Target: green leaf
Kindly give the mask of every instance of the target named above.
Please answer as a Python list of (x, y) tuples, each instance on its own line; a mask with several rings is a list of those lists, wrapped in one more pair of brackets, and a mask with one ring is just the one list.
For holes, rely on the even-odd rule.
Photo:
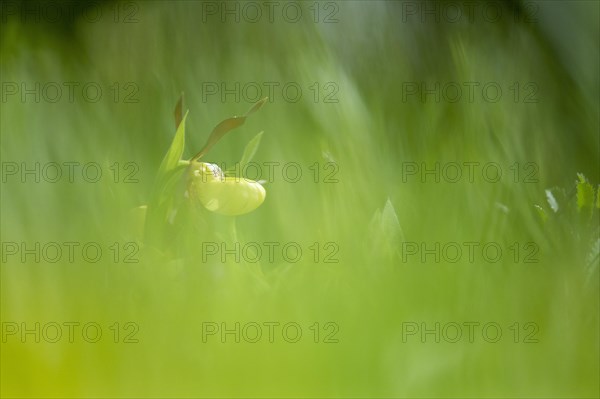
[(168, 151), (163, 159), (159, 168), (158, 179), (159, 179), (168, 172), (173, 169), (177, 167), (182, 156), (184, 150), (185, 140), (185, 124), (189, 111), (186, 111), (178, 127), (170, 147)]
[(257, 111), (267, 102), (268, 98), (269, 97), (264, 97), (256, 103), (246, 112), (245, 116), (248, 116), (253, 113)]
[(144, 235), (148, 242), (160, 242), (164, 228), (173, 212), (177, 212), (179, 208), (184, 200), (185, 182), (185, 174), (190, 165), (181, 164), (164, 174), (156, 182), (153, 191), (151, 200), (147, 207), (146, 220)]
[(577, 202), (578, 210), (580, 211), (585, 208), (593, 209), (594, 199), (594, 189), (582, 173), (577, 173), (579, 180), (577, 183)]
[(596, 195), (596, 208), (600, 209), (600, 185), (598, 185)]
[(232, 130), (244, 124), (247, 117), (244, 116), (240, 117), (232, 117), (225, 120), (221, 122), (214, 128), (209, 137), (205, 145), (191, 160), (192, 162), (197, 160), (209, 152), (212, 147), (227, 133)]
[(264, 132), (261, 131), (249, 141), (244, 150), (242, 157), (240, 161), (240, 169), (242, 170), (253, 158), (260, 144), (261, 139)]
[(180, 97), (176, 105), (174, 112), (175, 124), (175, 128), (177, 129), (178, 128), (183, 116), (183, 111), (184, 93), (182, 92)]
[(166, 198), (172, 197), (178, 190), (178, 185), (181, 183), (184, 176), (184, 172), (186, 172), (189, 166), (187, 165), (178, 165), (178, 166), (164, 174), (161, 180), (157, 181), (157, 192), (158, 196), (154, 198), (159, 202), (164, 202)]
[(252, 106), (250, 110), (243, 116), (235, 116), (222, 121), (212, 131), (205, 145), (196, 155), (192, 157), (190, 161), (196, 161), (209, 152), (212, 147), (228, 132), (244, 124), (247, 117), (261, 108), (267, 100), (267, 96)]

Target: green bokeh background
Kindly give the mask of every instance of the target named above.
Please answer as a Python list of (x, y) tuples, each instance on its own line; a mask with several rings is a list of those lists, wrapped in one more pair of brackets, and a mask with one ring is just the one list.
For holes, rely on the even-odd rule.
[[(557, 186), (570, 192), (580, 172), (596, 187), (599, 180), (599, 6), (597, 2), (487, 2), (503, 12), (498, 22), (488, 22), (477, 7), (474, 21), (447, 22), (447, 3), (393, 2), (296, 2), (304, 16), (295, 24), (276, 12), (272, 24), (265, 13), (259, 22), (236, 21), (205, 13), (206, 3), (191, 1), (103, 2), (100, 20), (90, 23), (82, 15), (56, 23), (11, 15), (17, 2), (3, 2), (0, 69), (3, 93), (0, 123), (2, 163), (98, 162), (104, 175), (98, 183), (62, 180), (56, 183), (10, 176), (1, 184), (2, 243), (99, 242), (105, 251), (100, 262), (37, 262), (8, 255), (1, 268), (1, 317), (4, 333), (9, 323), (100, 323), (104, 334), (98, 343), (89, 343), (76, 334), (74, 342), (34, 342), (34, 336), (2, 335), (0, 386), (2, 397), (599, 397), (599, 318), (598, 259), (587, 261), (598, 238), (598, 211), (588, 220), (576, 214), (554, 215), (544, 224), (533, 206), (539, 204), (552, 214), (544, 190)], [(207, 81), (229, 86), (251, 82), (297, 83), (303, 91), (297, 102), (287, 101), (279, 88), (262, 109), (218, 144), (204, 160), (230, 165), (239, 160), (247, 142), (259, 131), (264, 132), (255, 162), (298, 162), (304, 175), (298, 183), (286, 182), (278, 168), (264, 204), (253, 213), (235, 218), (236, 239), (232, 238), (232, 218), (206, 213), (168, 240), (177, 248), (165, 251), (143, 244), (131, 211), (148, 202), (158, 167), (174, 136), (173, 108), (183, 90), (188, 110), (185, 158), (199, 151), (213, 126), (227, 117), (244, 113), (256, 99), (212, 96), (202, 90)], [(234, 242), (298, 242), (305, 251), (300, 262), (221, 262), (218, 256), (203, 262), (202, 242), (226, 242), (230, 249)], [(298, 343), (288, 343), (278, 334), (273, 342), (224, 342), (216, 335), (202, 342), (203, 323), (271, 322), (300, 324), (304, 335)], [(499, 263), (463, 258), (457, 263), (404, 255), (402, 243), (495, 242), (505, 250)], [(408, 176), (404, 182), (402, 172), (409, 161), (427, 165), (470, 162), (498, 163), (504, 176), (493, 184), (476, 174), (474, 182)], [(463, 336), (457, 344), (418, 335), (403, 340), (402, 332), (407, 323), (497, 323), (503, 328), (497, 343), (486, 342), (479, 329), (473, 343)], [(429, 88), (451, 82), (497, 83), (504, 91), (498, 102), (485, 101), (477, 89), (472, 103), (464, 95), (456, 102), (402, 96), (406, 82), (425, 82)], [(86, 101), (78, 88), (72, 103), (65, 92), (58, 102), (6, 94), (9, 82), (28, 85), (71, 82), (98, 84), (104, 91), (98, 102)], [(113, 242), (139, 244), (138, 263), (113, 262), (108, 248)], [(338, 343), (314, 343), (311, 324), (336, 323)], [(337, 183), (313, 182), (311, 164), (337, 163)], [(309, 245), (336, 243), (338, 263), (314, 262)], [(114, 182), (110, 165), (135, 162), (137, 183)], [(538, 263), (514, 262), (509, 245), (536, 244)], [(406, 7), (437, 7), (441, 20), (409, 14)], [(526, 322), (536, 323), (538, 343), (522, 343)], [(136, 343), (122, 343), (127, 321), (137, 324)], [(337, 102), (324, 102), (327, 82), (335, 84)], [(525, 164), (536, 165), (535, 182), (524, 182)], [(120, 343), (114, 343), (111, 325), (121, 323)], [(138, 89), (131, 104), (124, 101), (132, 86)], [(521, 174), (516, 183), (510, 166), (517, 163)], [(517, 344), (509, 326), (521, 325)], [(518, 102), (508, 87), (520, 83)], [(311, 87), (316, 81), (321, 89), (316, 102)], [(523, 101), (534, 86), (536, 102)], [(332, 11), (337, 22), (323, 21)], [(69, 2), (52, 2), (65, 10)]]

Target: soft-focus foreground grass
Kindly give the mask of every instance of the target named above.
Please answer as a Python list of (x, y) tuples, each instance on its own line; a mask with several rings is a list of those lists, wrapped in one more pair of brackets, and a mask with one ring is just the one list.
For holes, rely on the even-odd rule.
[[(404, 22), (401, 2), (339, 2), (338, 23), (299, 22), (222, 23), (217, 16), (203, 23), (201, 2), (140, 2), (135, 24), (114, 23), (108, 16), (97, 23), (76, 22), (73, 39), (48, 26), (11, 20), (1, 29), (1, 82), (81, 82), (98, 82), (106, 91), (100, 101), (25, 101), (14, 95), (1, 103), (2, 162), (99, 162), (106, 177), (97, 182), (22, 183), (14, 177), (2, 184), (2, 242), (100, 242), (106, 252), (99, 263), (75, 262), (23, 262), (11, 255), (1, 266), (2, 323), (33, 323), (96, 322), (102, 326), (103, 337), (97, 344), (84, 341), (78, 329), (72, 344), (65, 335), (57, 344), (18, 335), (4, 337), (1, 354), (1, 394), (11, 397), (598, 397), (598, 260), (589, 265), (590, 239), (597, 239), (597, 220), (562, 219), (541, 223), (533, 204), (549, 209), (543, 190), (556, 186), (571, 190), (579, 171), (598, 184), (598, 4), (587, 2), (538, 8), (536, 23), (421, 23), (417, 17)], [(201, 148), (211, 128), (224, 118), (245, 112), (252, 102), (210, 96), (203, 102), (202, 83), (297, 82), (304, 91), (298, 103), (284, 101), (280, 91), (242, 127), (224, 138), (204, 160), (231, 164), (239, 159), (245, 145), (258, 131), (265, 130), (255, 162), (298, 162), (304, 175), (298, 184), (286, 182), (279, 173), (267, 187), (267, 200), (257, 211), (236, 219), (238, 242), (299, 242), (304, 252), (300, 262), (268, 261), (265, 254), (260, 264), (221, 262), (217, 255), (202, 261), (202, 242), (227, 242), (231, 249), (231, 218), (207, 214), (205, 223), (175, 236), (177, 251), (163, 252), (143, 245), (134, 264), (113, 263), (109, 245), (138, 240), (129, 210), (147, 202), (157, 168), (174, 135), (173, 108), (183, 89), (188, 109), (186, 158)], [(497, 82), (504, 90), (500, 101), (421, 101), (416, 96), (403, 101), (403, 82)], [(298, 322), (304, 335), (298, 343), (287, 343), (276, 329), (275, 343), (268, 342), (266, 326), (258, 343), (222, 341), (218, 335), (202, 341), (202, 323), (271, 322)], [(497, 162), (504, 175), (497, 184), (484, 181), (478, 168), (472, 184), (465, 176), (457, 183), (401, 176), (406, 163)], [(404, 255), (402, 243), (495, 242), (505, 250), (499, 263), (485, 262), (479, 250), (471, 263), (465, 253), (458, 263)], [(495, 322), (503, 328), (497, 343), (486, 342), (478, 328), (471, 343), (466, 326), (457, 344), (418, 334), (403, 340), (402, 327), (414, 322), (434, 329), (435, 323)], [(113, 183), (110, 164), (136, 162), (138, 183)], [(139, 86), (138, 103), (115, 102), (108, 88), (116, 82)], [(312, 164), (338, 163), (337, 183), (313, 183)], [(313, 262), (310, 244), (336, 243), (338, 263)], [(515, 82), (537, 84), (536, 103), (516, 102), (508, 88)], [(312, 323), (337, 323), (336, 343), (313, 343)], [(335, 82), (338, 103), (315, 102), (309, 85)], [(114, 343), (111, 324), (120, 322), (122, 342), (125, 322), (136, 322), (138, 343)], [(510, 165), (536, 164), (536, 182), (514, 181)], [(388, 207), (382, 222), (371, 220), (389, 199), (401, 227), (400, 232)], [(523, 263), (525, 244), (538, 245), (537, 263)], [(538, 343), (523, 343), (527, 322), (536, 323)], [(522, 249), (517, 262), (508, 248), (516, 241)], [(520, 323), (518, 344), (510, 326)]]

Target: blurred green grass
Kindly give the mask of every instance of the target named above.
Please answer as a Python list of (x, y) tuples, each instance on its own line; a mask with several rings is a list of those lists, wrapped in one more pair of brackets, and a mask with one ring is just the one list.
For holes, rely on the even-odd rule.
[[(2, 242), (95, 241), (107, 246), (137, 240), (128, 217), (132, 208), (147, 203), (156, 172), (174, 134), (173, 109), (181, 91), (185, 91), (188, 115), (185, 157), (190, 157), (201, 147), (212, 127), (224, 118), (245, 112), (252, 102), (202, 96), (204, 82), (299, 82), (304, 94), (297, 103), (286, 102), (279, 93), (243, 126), (225, 137), (204, 160), (230, 165), (239, 160), (245, 144), (259, 131), (265, 130), (255, 162), (299, 162), (305, 175), (298, 184), (279, 178), (267, 186), (267, 200), (257, 211), (236, 219), (239, 242), (299, 242), (305, 251), (301, 262), (221, 263), (217, 257), (203, 264), (201, 243), (229, 237), (230, 218), (206, 214), (206, 225), (184, 231), (179, 252), (164, 254), (142, 245), (138, 264), (113, 263), (107, 253), (99, 263), (21, 263), (16, 256), (1, 265), (2, 322), (96, 321), (102, 325), (105, 338), (100, 342), (23, 343), (12, 337), (2, 344), (2, 397), (598, 397), (598, 268), (589, 284), (585, 272), (589, 243), (579, 223), (541, 224), (532, 205), (546, 205), (544, 189), (556, 186), (572, 189), (578, 172), (599, 183), (598, 118), (597, 77), (573, 74), (569, 59), (544, 36), (545, 13), (540, 10), (538, 23), (423, 24), (414, 19), (403, 23), (402, 2), (339, 2), (338, 23), (289, 22), (223, 23), (216, 17), (202, 23), (202, 2), (139, 2), (138, 23), (115, 23), (108, 18), (92, 24), (77, 20), (75, 41), (12, 19), (2, 26), (1, 82), (97, 82), (105, 91), (101, 101), (21, 102), (17, 95), (1, 103), (2, 162), (99, 162), (106, 176), (99, 182), (23, 184), (14, 179), (2, 184)], [(402, 248), (400, 238), (378, 233), (371, 220), (390, 198), (406, 242), (499, 242), (505, 250), (513, 243), (537, 243), (539, 263), (514, 263), (506, 252), (501, 262), (427, 262), (385, 253), (385, 247)], [(305, 336), (301, 342), (220, 343), (218, 339), (202, 342), (202, 322), (237, 323), (273, 321), (301, 323)], [(498, 322), (504, 330), (502, 342), (402, 342), (403, 322)], [(498, 103), (402, 100), (403, 82), (498, 82), (506, 91)], [(417, 178), (401, 179), (406, 162), (476, 162), (501, 164), (504, 175), (500, 182), (422, 182)], [(130, 321), (139, 325), (138, 344), (113, 344), (110, 325)], [(339, 325), (338, 344), (313, 343), (309, 325), (331, 321)], [(339, 167), (338, 183), (314, 184), (309, 166), (334, 160)], [(307, 248), (313, 243), (337, 243), (339, 263), (314, 263)], [(539, 325), (538, 344), (513, 343), (510, 324), (532, 322)], [(515, 82), (536, 83), (538, 103), (514, 102), (507, 88)], [(136, 162), (138, 184), (113, 183), (109, 165)], [(138, 103), (114, 102), (108, 88), (116, 82), (139, 86)], [(337, 103), (314, 102), (309, 85), (333, 82), (339, 87)], [(570, 11), (582, 21), (584, 35), (598, 31), (597, 21), (585, 22), (583, 15), (598, 15), (598, 4), (583, 1)], [(582, 47), (577, 63), (597, 69), (597, 39), (589, 49), (576, 33), (563, 32)], [(512, 182), (509, 166), (537, 164), (537, 183)], [(105, 16), (116, 3), (104, 6)]]

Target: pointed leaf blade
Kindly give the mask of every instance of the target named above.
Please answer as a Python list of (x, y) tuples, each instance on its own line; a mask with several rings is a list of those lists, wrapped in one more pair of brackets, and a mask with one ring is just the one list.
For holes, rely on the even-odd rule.
[(244, 116), (235, 116), (227, 119), (219, 123), (212, 131), (205, 145), (190, 161), (196, 161), (209, 152), (212, 147), (228, 132), (244, 124), (247, 117), (262, 107), (269, 97), (265, 97), (257, 102)]
[(267, 102), (268, 98), (269, 97), (264, 97), (256, 103), (246, 112), (245, 116), (248, 116), (253, 113), (257, 111)]
[(209, 137), (204, 147), (193, 157), (191, 161), (197, 160), (209, 152), (212, 147), (227, 133), (232, 130), (244, 124), (246, 117), (242, 116), (243, 117), (235, 117), (229, 118), (221, 122), (214, 128)]
[(182, 156), (184, 150), (185, 142), (185, 122), (189, 111), (187, 111), (181, 121), (177, 129), (174, 137), (170, 147), (168, 151), (163, 159), (159, 168), (158, 178), (160, 179), (162, 175), (173, 169), (177, 167)]
[(183, 116), (183, 111), (184, 93), (182, 92), (180, 97), (176, 105), (174, 112), (175, 124), (175, 125), (176, 130), (179, 126), (182, 120)]
[(262, 130), (254, 137), (249, 141), (244, 150), (240, 164), (240, 169), (243, 169), (253, 158), (256, 153), (261, 141), (262, 136), (264, 132)]

